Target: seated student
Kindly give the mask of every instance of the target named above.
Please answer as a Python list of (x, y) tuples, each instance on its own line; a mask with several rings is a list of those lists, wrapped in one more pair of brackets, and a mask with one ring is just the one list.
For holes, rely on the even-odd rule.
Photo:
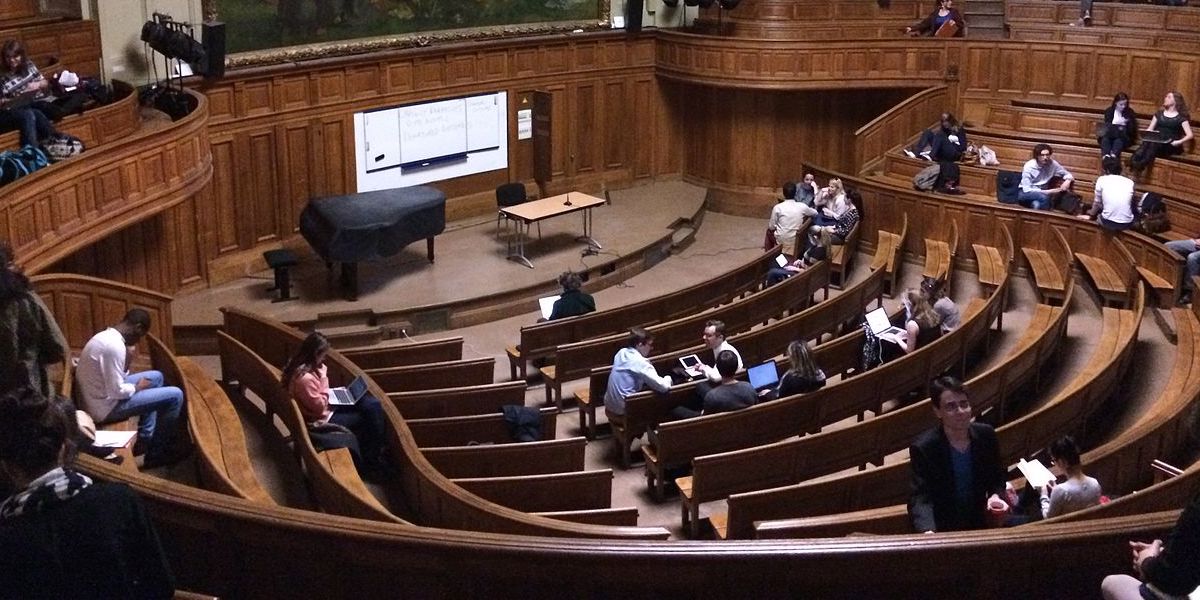
[(1182, 293), (1179, 300), (1180, 304), (1190, 304), (1193, 291), (1192, 286), (1193, 277), (1200, 276), (1200, 237), (1196, 238), (1168, 241), (1165, 245), (1169, 249), (1175, 252), (1185, 259), (1186, 268)]
[(1064, 482), (1057, 484), (1053, 482), (1040, 488), (1040, 505), (1043, 518), (1049, 518), (1083, 509), (1100, 504), (1102, 492), (1099, 482), (1095, 479), (1084, 474), (1080, 462), (1080, 451), (1072, 437), (1065, 436), (1052, 443), (1048, 450), (1052, 461), (1052, 467), (1067, 477)]
[[(53, 105), (48, 101), (54, 99), (50, 95), (51, 87), (50, 82), (44, 78), (30, 60), (26, 57), (23, 45), (15, 40), (8, 40), (0, 50), (0, 115), (0, 129), (18, 129), (20, 133), (20, 144), (25, 145), (39, 145), (44, 141), (60, 135), (51, 124)], [(38, 95), (38, 101), (20, 106), (6, 106), (13, 98), (26, 93), (32, 93)]]
[(553, 321), (557, 319), (586, 314), (597, 310), (593, 296), (581, 290), (583, 281), (579, 274), (568, 270), (559, 276), (558, 281), (563, 290), (559, 299), (554, 302), (549, 320)]
[(962, 15), (953, 5), (953, 0), (936, 0), (937, 6), (931, 14), (915, 25), (905, 28), (905, 33), (911, 35), (934, 36), (941, 27), (949, 21), (959, 26), (953, 37), (962, 37), (966, 36), (967, 24)]
[(966, 133), (952, 113), (946, 112), (941, 114), (939, 127), (936, 131), (929, 129), (923, 130), (916, 144), (903, 150), (910, 158), (920, 157), (930, 161), (939, 162), (958, 162), (967, 147)]
[(819, 225), (832, 225), (845, 213), (848, 208), (846, 201), (846, 194), (842, 180), (835, 178), (830, 180), (827, 186), (817, 191), (814, 202), (814, 206), (818, 211), (814, 218), (814, 224)]
[(772, 209), (767, 228), (771, 231), (783, 254), (790, 260), (794, 259), (800, 255), (797, 249), (797, 240), (800, 229), (803, 227), (805, 219), (817, 215), (817, 210), (795, 200), (797, 185), (790, 181), (784, 184), (782, 188), (784, 199), (776, 204)]
[(811, 173), (805, 173), (802, 179), (802, 184), (797, 187), (797, 191), (795, 196), (796, 200), (810, 207), (815, 207), (815, 201), (816, 197), (819, 192), (819, 186), (816, 184), (814, 175)]
[(1053, 150), (1048, 144), (1040, 143), (1033, 148), (1033, 157), (1023, 165), (1018, 201), (1022, 206), (1046, 210), (1053, 208), (1054, 200), (1061, 194), (1069, 190), (1074, 180), (1074, 176), (1052, 158)]
[(175, 443), (184, 404), (183, 392), (176, 386), (164, 386), (163, 374), (155, 369), (129, 374), (127, 365), (136, 353), (135, 345), (149, 332), (151, 323), (149, 312), (135, 307), (129, 310), (120, 322), (94, 335), (82, 349), (76, 369), (76, 381), (79, 387), (83, 409), (99, 424), (121, 421), (135, 416), (139, 417), (138, 439), (134, 447), (135, 455), (145, 451), (144, 468), (152, 468), (178, 462), (186, 455), (187, 447), (182, 441)]
[(943, 333), (947, 333), (955, 329), (959, 326), (961, 318), (959, 309), (953, 300), (946, 295), (945, 288), (945, 281), (930, 277), (924, 277), (920, 287), (920, 292), (930, 304), (941, 320), (941, 329)]
[(815, 362), (807, 343), (802, 340), (795, 340), (788, 345), (786, 353), (791, 367), (782, 377), (777, 388), (776, 397), (781, 398), (796, 394), (812, 392), (825, 386), (826, 382), (826, 376), (821, 368)]
[(1101, 589), (1104, 600), (1185, 599), (1193, 596), (1200, 585), (1200, 494), (1197, 494), (1182, 512), (1165, 543), (1159, 538), (1150, 543), (1130, 541), (1134, 571), (1142, 580), (1124, 574), (1106, 576), (1102, 582)]
[(330, 423), (345, 428), (353, 433), (361, 450), (361, 457), (356, 457), (356, 467), (365, 475), (377, 475), (386, 465), (386, 418), (379, 400), (368, 393), (353, 405), (331, 406), (329, 402), (330, 388), (325, 361), (331, 348), (327, 338), (318, 332), (312, 332), (304, 339), (296, 353), (287, 363), (281, 372), (281, 383), (296, 402), (305, 421), (310, 427), (319, 427)]
[[(1124, 92), (1119, 92), (1114, 96), (1112, 104), (1106, 110), (1103, 117), (1103, 127), (1098, 138), (1102, 158), (1113, 157), (1119, 157), (1122, 151), (1133, 144), (1137, 131), (1137, 123), (1136, 114), (1129, 105), (1129, 96)], [(1089, 2), (1092, 0), (1083, 0)]]
[(910, 289), (905, 292), (902, 298), (908, 317), (905, 322), (903, 334), (894, 335), (880, 335), (881, 359), (884, 364), (912, 352), (938, 339), (942, 334), (942, 318), (932, 307), (922, 293)]
[(51, 384), (46, 372), (47, 365), (62, 361), (67, 351), (67, 343), (55, 319), (37, 293), (32, 290), (29, 280), (15, 263), (12, 250), (7, 242), (0, 241), (0, 392), (28, 385), (47, 397), (51, 392)]
[(630, 331), (630, 336), (627, 346), (619, 350), (615, 355), (604, 398), (606, 414), (621, 416), (625, 415), (625, 398), (648, 387), (662, 394), (669, 390), (672, 383), (670, 375), (661, 376), (647, 359), (653, 347), (654, 337), (642, 327), (632, 327)]
[[(702, 339), (706, 347), (711, 350), (714, 357), (718, 356), (723, 351), (729, 351), (736, 357), (736, 370), (744, 369), (740, 354), (726, 339), (726, 328), (724, 322), (719, 320), (708, 320), (702, 334)], [(722, 380), (722, 376), (715, 366), (701, 365), (699, 368), (708, 381), (715, 384)]]
[(748, 382), (737, 380), (735, 376), (739, 368), (740, 359), (732, 351), (722, 350), (716, 357), (716, 368), (721, 378), (716, 386), (712, 387), (705, 393), (700, 407), (685, 405), (674, 407), (668, 414), (668, 420), (676, 420), (696, 417), (702, 415), (736, 411), (757, 404), (758, 395)]
[(861, 198), (856, 190), (850, 190), (844, 194), (846, 210), (840, 215), (832, 225), (815, 225), (809, 229), (807, 240), (809, 246), (817, 244), (821, 233), (825, 231), (831, 234), (831, 245), (842, 245), (860, 219), (860, 212), (857, 206)]
[(1130, 165), (1135, 175), (1152, 166), (1156, 157), (1178, 155), (1185, 151), (1184, 145), (1194, 137), (1190, 124), (1190, 115), (1186, 101), (1181, 93), (1172, 91), (1165, 95), (1161, 109), (1154, 114), (1146, 131), (1157, 131), (1164, 135), (1170, 142), (1150, 142), (1143, 140), (1142, 145), (1131, 158)]
[(818, 244), (809, 247), (801, 257), (783, 267), (774, 266), (769, 269), (766, 279), (766, 286), (769, 287), (780, 282), (794, 274), (798, 273), (822, 260), (826, 259), (830, 255), (832, 243), (832, 234), (827, 231), (822, 231), (818, 237)]
[(1135, 183), (1130, 179), (1121, 175), (1121, 164), (1118, 158), (1109, 156), (1102, 160), (1102, 167), (1104, 174), (1097, 178), (1094, 187), (1095, 191), (1094, 200), (1091, 208), (1087, 213), (1079, 215), (1079, 219), (1090, 220), (1099, 218), (1099, 224), (1110, 231), (1123, 231), (1133, 227), (1135, 218), (1133, 205)]
[(175, 586), (167, 559), (152, 524), (137, 495), (125, 484), (95, 481), (74, 469), (74, 454), (68, 439), (76, 429), (74, 413), (61, 398), (47, 397), (28, 387), (0, 395), (0, 473), (10, 494), (0, 507), (0, 596), (7, 598), (172, 598)]
[(934, 414), (940, 424), (918, 436), (909, 449), (912, 479), (908, 512), (914, 531), (928, 533), (984, 528), (986, 524), (989, 505), (996, 506), (1004, 504), (1000, 496), (1005, 490), (1005, 470), (1000, 461), (998, 442), (994, 429), (988, 425), (974, 422), (968, 392), (962, 382), (948, 376), (939, 378), (930, 383), (930, 393)]

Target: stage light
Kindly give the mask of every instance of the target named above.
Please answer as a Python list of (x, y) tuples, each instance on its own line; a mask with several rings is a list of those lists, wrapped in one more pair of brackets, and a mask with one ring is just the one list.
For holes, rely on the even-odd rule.
[(170, 59), (179, 59), (189, 63), (203, 63), (206, 57), (206, 53), (204, 47), (194, 39), (178, 29), (170, 27), (175, 23), (171, 21), (160, 22), (152, 20), (144, 24), (141, 33), (141, 40), (148, 44), (151, 48)]

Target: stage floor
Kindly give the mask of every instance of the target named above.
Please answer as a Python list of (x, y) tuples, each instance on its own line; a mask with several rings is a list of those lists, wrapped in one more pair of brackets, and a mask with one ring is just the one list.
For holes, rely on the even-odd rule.
[[(672, 226), (699, 213), (705, 198), (705, 189), (675, 180), (610, 191), (611, 204), (594, 209), (593, 236), (604, 248), (598, 255), (582, 256), (586, 244), (576, 239), (582, 232), (581, 212), (543, 221), (539, 240), (537, 225), (531, 227), (532, 239), (526, 244), (526, 254), (533, 264), (532, 269), (507, 258), (506, 230), (502, 222), (498, 237), (494, 215), (449, 223), (445, 232), (435, 239), (435, 263), (427, 262), (425, 243), (415, 243), (384, 261), (365, 263), (359, 265), (359, 300), (345, 301), (322, 260), (305, 245), (300, 250), (301, 264), (292, 268), (292, 294), (299, 299), (272, 304), (273, 292), (268, 292), (274, 277), (268, 268), (209, 289), (176, 298), (172, 305), (175, 326), (209, 326), (221, 323), (221, 306), (236, 306), (288, 322), (315, 321), (320, 314), (367, 310), (381, 312), (434, 304), (465, 302), (553, 282), (563, 270), (584, 270), (617, 260), (621, 256), (641, 251), (670, 232)], [(530, 297), (530, 310), (536, 310), (536, 297)]]

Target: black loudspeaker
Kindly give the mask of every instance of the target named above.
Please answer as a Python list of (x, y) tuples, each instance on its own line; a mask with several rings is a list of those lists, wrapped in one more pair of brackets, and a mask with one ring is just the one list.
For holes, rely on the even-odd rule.
[(202, 66), (202, 75), (207, 78), (218, 78), (223, 77), (225, 64), (226, 50), (226, 27), (224, 22), (205, 22), (202, 26), (202, 41), (206, 54), (205, 62)]
[(626, 0), (625, 11), (626, 31), (633, 33), (641, 32), (642, 27), (642, 20), (644, 0)]

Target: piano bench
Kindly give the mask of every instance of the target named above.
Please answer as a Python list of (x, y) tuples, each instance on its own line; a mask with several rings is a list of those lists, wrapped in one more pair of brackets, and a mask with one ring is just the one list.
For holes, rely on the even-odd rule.
[(263, 256), (267, 264), (274, 272), (274, 286), (267, 291), (274, 291), (278, 290), (279, 294), (272, 302), (279, 302), (297, 299), (290, 295), (290, 277), (289, 268), (297, 265), (299, 260), (295, 253), (287, 248), (264, 251)]

